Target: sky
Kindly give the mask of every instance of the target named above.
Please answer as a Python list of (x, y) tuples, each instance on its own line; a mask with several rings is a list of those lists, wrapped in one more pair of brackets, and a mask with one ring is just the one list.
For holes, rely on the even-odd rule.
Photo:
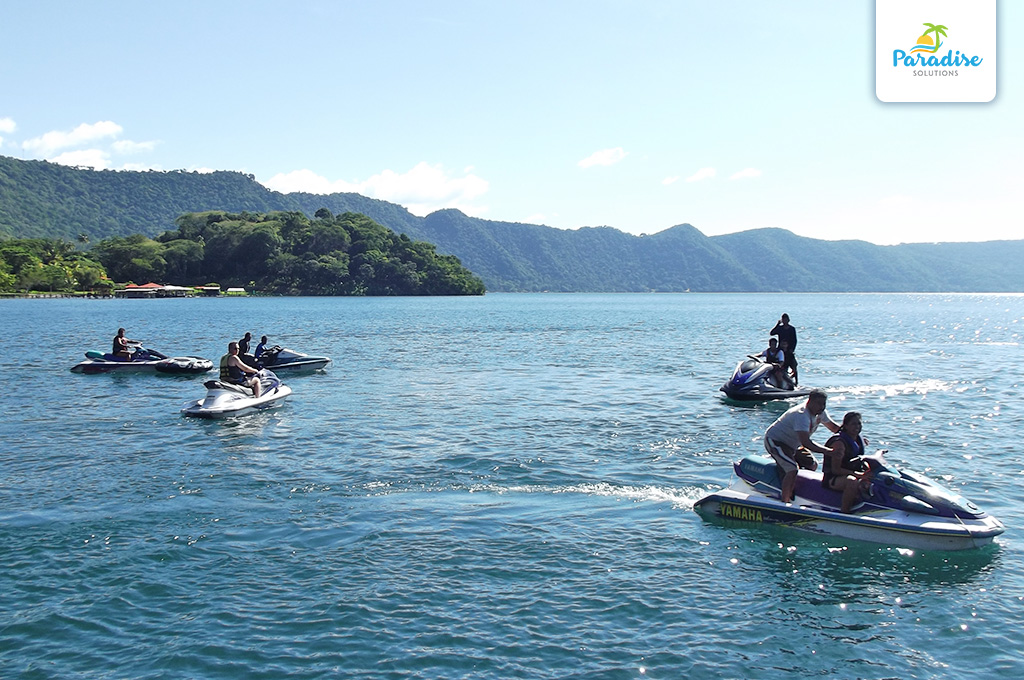
[(986, 104), (891, 104), (874, 97), (874, 0), (779, 0), (618, 0), (410, 1), (388, 0), (49, 1), (0, 0), (0, 155), (102, 169), (241, 171), (276, 191), (353, 192), (401, 204), (418, 216), (449, 207), (484, 219), (541, 224), (563, 229), (606, 225), (632, 234), (652, 234), (685, 222), (707, 235), (777, 227), (811, 238), (878, 243), (977, 241), (1024, 238), (1024, 103), (1020, 89), (1024, 55), (1015, 39), (1024, 29), (1024, 3), (998, 0), (998, 96)]

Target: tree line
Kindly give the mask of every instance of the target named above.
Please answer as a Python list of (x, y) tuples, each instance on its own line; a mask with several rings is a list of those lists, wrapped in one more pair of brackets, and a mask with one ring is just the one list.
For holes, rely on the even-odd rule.
[(82, 251), (88, 240), (83, 234), (78, 243), (59, 239), (13, 239), (0, 241), (0, 290), (92, 291), (113, 288), (113, 281), (141, 283), (152, 281), (194, 286), (215, 282), (225, 287), (248, 287), (264, 293), (283, 295), (479, 295), (485, 292), (484, 284), (454, 256), (438, 254), (434, 245), (398, 234), (363, 215), (349, 212), (337, 215), (322, 207), (312, 219), (300, 212), (235, 213), (215, 211), (182, 214), (175, 222), (177, 227), (154, 238), (139, 234), (106, 238)]

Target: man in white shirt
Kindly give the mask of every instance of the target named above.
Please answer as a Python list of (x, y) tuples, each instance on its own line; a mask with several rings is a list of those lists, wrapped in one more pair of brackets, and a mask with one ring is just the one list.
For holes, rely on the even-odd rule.
[(764, 439), (764, 446), (783, 472), (781, 487), (781, 500), (788, 503), (792, 501), (797, 475), (798, 468), (817, 470), (817, 464), (810, 452), (824, 454), (831, 453), (831, 449), (818, 445), (811, 440), (811, 436), (819, 424), (823, 424), (833, 433), (839, 432), (840, 427), (830, 419), (825, 411), (827, 396), (823, 390), (815, 389), (810, 394), (805, 403), (790, 408), (767, 429)]
[(778, 345), (778, 340), (773, 337), (769, 339), (769, 347), (756, 356), (762, 359), (767, 363), (773, 364), (774, 368), (772, 375), (774, 376), (776, 386), (783, 388), (789, 387), (786, 382), (784, 369), (785, 357), (784, 351)]

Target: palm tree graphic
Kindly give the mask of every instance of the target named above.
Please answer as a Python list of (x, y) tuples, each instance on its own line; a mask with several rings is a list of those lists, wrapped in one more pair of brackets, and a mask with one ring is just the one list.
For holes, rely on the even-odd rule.
[[(948, 28), (943, 25), (937, 25), (925, 22), (923, 25), (929, 27), (920, 38), (927, 38), (929, 33), (935, 33), (935, 38), (934, 47), (929, 51), (932, 53), (936, 53), (941, 45), (941, 40), (939, 36), (946, 36), (946, 29)], [(919, 38), (919, 44), (923, 41)]]

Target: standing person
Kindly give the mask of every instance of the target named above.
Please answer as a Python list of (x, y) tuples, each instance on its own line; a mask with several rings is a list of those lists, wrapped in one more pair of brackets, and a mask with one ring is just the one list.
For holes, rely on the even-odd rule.
[(112, 351), (113, 355), (127, 360), (131, 360), (131, 353), (129, 350), (129, 345), (140, 345), (140, 341), (131, 340), (124, 337), (126, 331), (125, 328), (119, 328), (116, 335), (113, 340)]
[(240, 385), (251, 388), (256, 398), (260, 397), (261, 384), (257, 375), (258, 371), (244, 363), (239, 356), (239, 343), (231, 341), (228, 345), (228, 353), (220, 359), (220, 381)]
[(785, 353), (786, 357), (785, 367), (791, 370), (794, 386), (798, 386), (797, 363), (795, 355), (795, 351), (797, 344), (797, 336), (796, 329), (789, 324), (790, 320), (788, 314), (783, 313), (780, 319), (769, 334), (774, 336), (778, 336), (779, 342)]
[(861, 437), (862, 421), (860, 413), (853, 411), (846, 413), (838, 433), (828, 440), (826, 444), (832, 451), (824, 456), (822, 486), (828, 489), (841, 492), (841, 512), (849, 513), (862, 490), (870, 483), (870, 470), (860, 458), (865, 452), (866, 441)]
[(820, 446), (811, 440), (811, 436), (819, 424), (824, 424), (832, 433), (837, 433), (841, 427), (830, 419), (825, 410), (827, 399), (826, 393), (818, 388), (811, 391), (805, 403), (790, 408), (767, 429), (764, 439), (765, 449), (778, 464), (783, 473), (781, 485), (781, 500), (787, 503), (792, 501), (795, 487), (798, 468), (817, 470), (817, 464), (811, 453), (831, 454), (831, 449)]
[(239, 353), (243, 355), (249, 354), (249, 349), (252, 336), (250, 332), (246, 332), (243, 337), (237, 342)]

